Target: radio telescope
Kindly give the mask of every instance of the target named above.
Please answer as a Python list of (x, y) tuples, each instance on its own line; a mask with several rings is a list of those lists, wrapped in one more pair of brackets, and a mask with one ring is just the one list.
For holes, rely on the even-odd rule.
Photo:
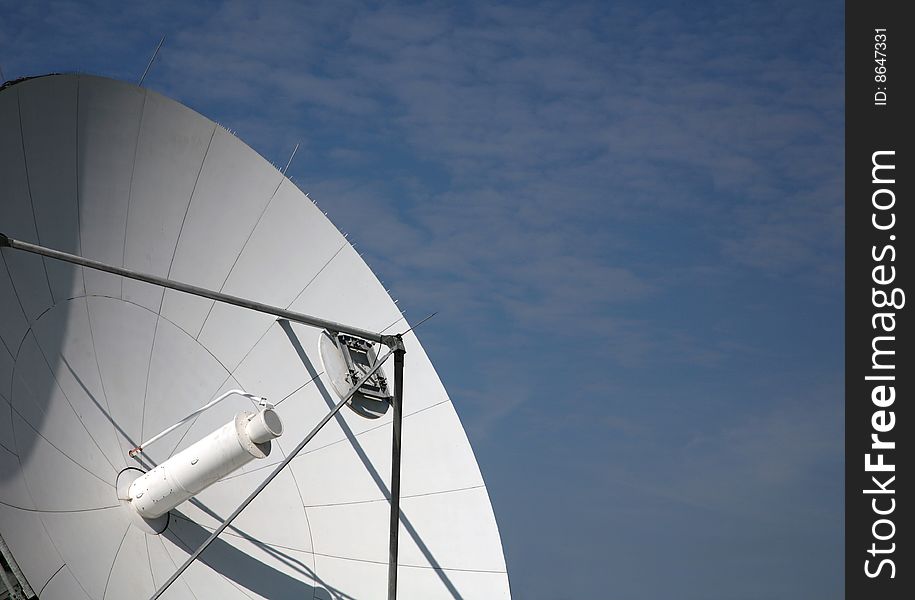
[(0, 88), (0, 498), (1, 595), (47, 600), (168, 598), (181, 600), (439, 598), (495, 600), (511, 597), (500, 538), (484, 482), (454, 407), (413, 332), (396, 306), (356, 251), (305, 194), (278, 170), (224, 128), (179, 103), (133, 84), (87, 75), (52, 75), (18, 81)]

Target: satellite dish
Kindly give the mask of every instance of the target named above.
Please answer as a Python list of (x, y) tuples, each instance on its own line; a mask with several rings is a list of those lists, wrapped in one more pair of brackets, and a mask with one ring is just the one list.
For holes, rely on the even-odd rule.
[[(54, 75), (8, 84), (0, 92), (0, 229), (4, 234), (0, 266), (0, 541), (5, 576), (16, 594), (48, 600), (147, 598), (159, 591), (211, 533), (285, 461), (323, 418), (329, 420), (160, 597), (178, 599), (385, 598), (388, 583), (393, 410), (389, 410), (398, 378), (391, 363), (378, 363), (386, 347), (353, 331), (392, 334), (409, 329), (392, 300), (352, 246), (294, 184), (227, 130), (171, 99), (127, 83), (84, 75)], [(402, 381), (403, 426), (397, 591), (399, 598), (510, 598), (500, 538), (484, 482), (455, 410), (415, 335), (401, 337), (407, 358)], [(149, 283), (160, 277), (282, 309), (271, 314)], [(143, 281), (20, 250), (41, 247), (153, 277)], [(159, 493), (170, 509), (139, 508), (140, 493)], [(310, 327), (295, 315), (318, 315), (327, 327)]]

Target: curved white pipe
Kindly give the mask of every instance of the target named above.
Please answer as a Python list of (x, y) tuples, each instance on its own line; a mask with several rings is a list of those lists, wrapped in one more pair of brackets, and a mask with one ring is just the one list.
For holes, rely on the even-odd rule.
[(233, 389), (224, 393), (199, 409), (191, 413), (179, 421), (135, 448), (131, 449), (128, 454), (133, 458), (151, 444), (163, 437), (191, 419), (207, 410), (231, 395), (237, 394), (251, 399), (261, 404), (266, 404), (266, 399), (246, 392), (240, 389)]

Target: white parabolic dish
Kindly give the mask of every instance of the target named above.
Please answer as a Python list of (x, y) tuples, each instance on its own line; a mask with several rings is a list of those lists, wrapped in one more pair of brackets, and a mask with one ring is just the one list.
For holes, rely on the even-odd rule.
[[(0, 275), (0, 532), (32, 588), (44, 600), (148, 598), (321, 418), (338, 398), (322, 371), (318, 329), (277, 321), (274, 317), (4, 248)], [(375, 331), (398, 332), (407, 328), (392, 300), (352, 246), (303, 193), (269, 163), (225, 129), (175, 101), (134, 85), (93, 76), (57, 75), (27, 80), (0, 91), (0, 231), (13, 238)], [(383, 599), (386, 594), (392, 411), (372, 421), (344, 408), (164, 595), (164, 599)], [(501, 543), (485, 485), (455, 410), (416, 337), (406, 335), (399, 598), (498, 600), (510, 596)], [(276, 403), (286, 431), (267, 458), (254, 461), (173, 510), (165, 533), (152, 536), (134, 525), (115, 495), (117, 473), (136, 464), (127, 451), (224, 391), (239, 387)], [(252, 406), (252, 401), (235, 395), (148, 449), (147, 455), (158, 464)]]

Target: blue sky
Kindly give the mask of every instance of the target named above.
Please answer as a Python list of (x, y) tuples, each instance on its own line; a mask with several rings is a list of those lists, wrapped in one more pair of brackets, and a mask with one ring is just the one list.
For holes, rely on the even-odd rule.
[(356, 244), (413, 321), (439, 311), (419, 332), (465, 424), (487, 481), (502, 534), (514, 596), (523, 600), (579, 598), (688, 599), (837, 598), (843, 591), (843, 272), (844, 4), (835, 2), (404, 3), (162, 2), (123, 7), (110, 3), (0, 1), (0, 65), (6, 78), (74, 69), (136, 81), (163, 32), (169, 36), (145, 83), (229, 127), (275, 164), (284, 165), (295, 143), (301, 144), (288, 173)]

